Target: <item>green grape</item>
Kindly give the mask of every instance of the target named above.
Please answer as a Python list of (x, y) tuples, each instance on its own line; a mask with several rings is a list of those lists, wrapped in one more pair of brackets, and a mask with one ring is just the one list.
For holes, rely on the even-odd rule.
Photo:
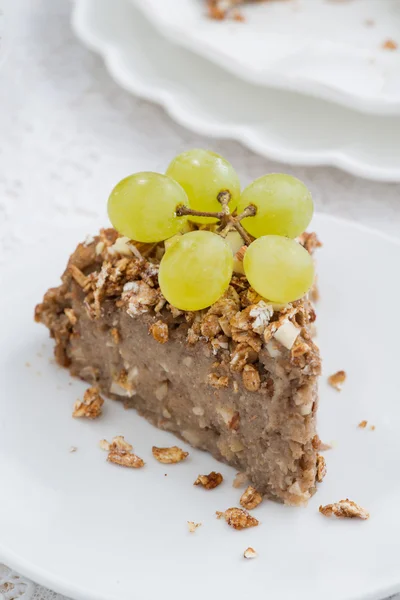
[(294, 240), (280, 236), (270, 235), (260, 237), (250, 244), (245, 254), (243, 263), (246, 276), (250, 284), (258, 294), (275, 303), (286, 303), (294, 301), (302, 297), (312, 286), (314, 278), (314, 268), (313, 261), (309, 253), (298, 243)]
[(112, 191), (108, 201), (108, 214), (113, 227), (121, 234), (139, 242), (157, 242), (162, 241), (178, 233), (185, 225), (187, 217), (177, 217), (175, 212), (178, 205), (188, 205), (187, 195), (181, 186), (175, 181), (165, 175), (151, 172), (142, 172), (127, 177), (118, 183)]
[[(198, 211), (217, 212), (221, 211), (221, 205), (217, 198), (221, 191), (228, 190), (231, 194), (231, 199), (228, 206), (231, 212), (236, 208), (240, 194), (240, 182), (237, 174), (231, 164), (216, 153), (200, 149), (194, 149), (183, 153), (174, 158), (168, 167), (166, 173), (183, 187), (188, 196), (190, 208)], [(217, 221), (209, 217), (191, 217), (191, 220), (200, 223), (211, 223)]]
[(169, 303), (178, 309), (190, 311), (204, 309), (218, 300), (227, 288), (230, 282), (232, 274), (233, 258), (231, 248), (221, 236), (205, 230), (197, 230), (178, 237), (167, 249), (160, 263), (159, 276), (159, 282), (162, 293)]
[(311, 220), (313, 213), (313, 203), (310, 191), (300, 180), (289, 175), (281, 174), (269, 174), (255, 180), (243, 191), (238, 206), (238, 212), (241, 213), (248, 206), (252, 204), (256, 206), (257, 212), (255, 216), (242, 219), (242, 226), (252, 235), (257, 238), (266, 235), (279, 235), (294, 238), (304, 232)]

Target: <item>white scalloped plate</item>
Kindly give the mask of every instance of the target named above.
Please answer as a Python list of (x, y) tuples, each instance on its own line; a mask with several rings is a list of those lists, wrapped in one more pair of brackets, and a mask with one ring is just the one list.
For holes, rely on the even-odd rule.
[(209, 59), (235, 75), (255, 84), (305, 93), (336, 102), (364, 112), (386, 114), (400, 114), (400, 52), (387, 51), (381, 47), (387, 39), (395, 39), (400, 45), (400, 5), (398, 0), (348, 0), (341, 2), (337, 0), (279, 0), (247, 6), (240, 10), (246, 15), (246, 23), (213, 21), (205, 16), (205, 0), (131, 0), (168, 39)]
[[(329, 473), (306, 508), (289, 508), (267, 500), (252, 513), (261, 521), (257, 528), (236, 532), (215, 517), (215, 512), (238, 504), (241, 491), (232, 487), (235, 470), (214, 460), (209, 454), (180, 445), (191, 453), (185, 463), (163, 466), (152, 458), (151, 447), (177, 444), (173, 435), (156, 429), (132, 410), (125, 410), (120, 403), (106, 400), (103, 417), (91, 422), (71, 418), (72, 405), (86, 387), (52, 362), (53, 343), (44, 327), (33, 322), (33, 308), (48, 287), (57, 284), (71, 250), (82, 237), (82, 224), (69, 230), (53, 229), (51, 238), (36, 245), (31, 252), (15, 256), (0, 273), (8, 292), (0, 295), (0, 509), (0, 560), (33, 580), (78, 600), (204, 600), (205, 596), (235, 600), (263, 597), (279, 600), (379, 600), (400, 589), (400, 406), (398, 394), (398, 341), (400, 337), (400, 320), (383, 318), (382, 311), (400, 295), (400, 279), (394, 275), (400, 262), (400, 242), (367, 229), (323, 215), (316, 215), (313, 225), (324, 243), (317, 260), (321, 293), (317, 323), (324, 373), (320, 383), (319, 433), (324, 441), (336, 443), (325, 455)], [(136, 472), (107, 463), (98, 441), (123, 434), (147, 464)], [(369, 521), (328, 520), (318, 513), (318, 506), (347, 497), (359, 503), (372, 513)], [(210, 493), (192, 485), (198, 474), (221, 471), (226, 481)], [(345, 368), (348, 376), (341, 394), (328, 386), (326, 375)], [(242, 552), (250, 545), (260, 554), (256, 560), (246, 561)], [(203, 523), (193, 535), (188, 532), (187, 520)], [(363, 418), (376, 426), (375, 431), (356, 427)]]
[(84, 43), (102, 55), (111, 74), (120, 85), (137, 95), (161, 104), (176, 121), (194, 131), (214, 137), (237, 139), (260, 154), (280, 161), (306, 165), (336, 165), (354, 174), (377, 180), (400, 181), (400, 117), (373, 117), (361, 114), (328, 102), (294, 93), (264, 88), (244, 83), (212, 63), (164, 40), (127, 0), (114, 0), (111, 6), (108, 0), (78, 0), (73, 17), (74, 30)]

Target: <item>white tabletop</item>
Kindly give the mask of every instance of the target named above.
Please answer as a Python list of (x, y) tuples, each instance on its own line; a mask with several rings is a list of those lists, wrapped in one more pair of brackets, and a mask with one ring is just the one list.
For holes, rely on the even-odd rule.
[[(400, 236), (400, 184), (374, 183), (356, 178), (333, 168), (304, 168), (281, 164), (261, 158), (237, 143), (203, 138), (175, 124), (163, 110), (122, 90), (111, 80), (100, 59), (81, 46), (73, 36), (69, 23), (71, 6), (67, 0), (21, 0), (21, 9), (14, 21), (6, 58), (0, 69), (0, 264), (14, 251), (32, 245), (38, 237), (51, 237), (52, 224), (67, 226), (79, 222), (87, 233), (106, 223), (105, 202), (109, 191), (117, 181), (131, 172), (143, 170), (164, 170), (170, 159), (180, 151), (193, 147), (211, 148), (231, 161), (240, 174), (244, 183), (269, 171), (286, 171), (299, 177), (311, 188), (318, 210), (354, 220), (396, 236)], [(61, 596), (15, 577), (9, 569), (0, 564), (0, 600), (15, 598), (42, 600), (62, 600)]]

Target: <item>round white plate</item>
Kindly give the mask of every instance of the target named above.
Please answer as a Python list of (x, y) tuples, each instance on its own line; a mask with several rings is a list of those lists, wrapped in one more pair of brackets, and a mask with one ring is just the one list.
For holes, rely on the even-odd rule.
[(357, 0), (340, 2), (336, 0), (288, 0), (262, 3), (241, 8), (247, 23), (213, 21), (206, 16), (205, 0), (131, 0), (167, 38), (209, 59), (235, 75), (252, 83), (305, 93), (344, 104), (354, 109), (372, 113), (400, 114), (400, 53), (382, 49), (383, 43), (389, 39), (400, 41), (400, 5), (398, 0)]
[[(400, 242), (350, 223), (319, 215), (313, 224), (325, 244), (317, 258), (321, 293), (317, 323), (324, 368), (320, 389), (319, 429), (322, 440), (335, 446), (325, 454), (329, 473), (306, 508), (289, 508), (266, 500), (254, 513), (262, 524), (257, 528), (236, 532), (215, 517), (215, 511), (237, 505), (241, 491), (232, 488), (234, 470), (179, 442), (191, 455), (182, 465), (159, 465), (151, 456), (151, 445), (171, 445), (178, 442), (171, 434), (155, 429), (132, 410), (126, 411), (121, 404), (107, 400), (103, 416), (92, 423), (71, 418), (72, 404), (86, 387), (52, 362), (52, 344), (44, 327), (33, 323), (33, 308), (49, 285), (56, 285), (69, 255), (82, 232), (53, 230), (51, 243), (39, 245), (31, 253), (16, 258), (0, 275), (6, 284), (0, 297), (1, 340), (0, 345), (0, 471), (1, 475), (0, 560), (42, 584), (79, 600), (153, 600), (160, 597), (169, 600), (204, 600), (204, 594), (234, 600), (264, 596), (278, 600), (357, 600), (380, 599), (400, 589), (400, 476), (400, 406), (398, 398), (398, 346), (400, 323), (393, 306), (400, 293), (398, 273)], [(123, 434), (147, 464), (141, 471), (127, 470), (106, 462), (106, 454), (98, 448), (99, 440)], [(369, 521), (327, 519), (318, 513), (318, 506), (347, 497), (359, 503), (372, 513)], [(193, 486), (197, 474), (220, 470), (226, 479), (218, 489), (208, 492)], [(348, 376), (341, 394), (327, 385), (326, 376), (342, 368)], [(256, 560), (246, 561), (242, 555), (249, 545), (260, 554)], [(203, 523), (193, 535), (188, 532), (187, 520)], [(376, 431), (356, 427), (364, 419), (376, 426)]]
[(260, 154), (279, 161), (308, 165), (336, 165), (354, 174), (377, 180), (400, 181), (400, 117), (375, 117), (364, 115), (334, 104), (294, 93), (264, 88), (244, 83), (212, 63), (164, 40), (127, 0), (114, 0), (111, 7), (109, 0), (78, 0), (73, 17), (74, 30), (83, 42), (102, 55), (111, 74), (118, 83), (135, 94), (159, 103), (181, 124), (199, 133), (215, 137), (237, 139)]

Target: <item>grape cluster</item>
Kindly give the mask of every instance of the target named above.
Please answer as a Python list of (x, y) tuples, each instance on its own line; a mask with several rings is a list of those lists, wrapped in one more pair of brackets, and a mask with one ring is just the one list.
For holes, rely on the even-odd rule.
[[(108, 203), (109, 218), (117, 231), (135, 241), (151, 243), (165, 242), (165, 253), (160, 263), (159, 282), (162, 293), (169, 303), (178, 309), (191, 311), (206, 308), (218, 300), (229, 286), (233, 271), (243, 272), (254, 290), (264, 298), (275, 303), (288, 303), (301, 298), (310, 288), (314, 279), (314, 268), (311, 256), (294, 238), (303, 233), (312, 218), (313, 204), (310, 192), (302, 182), (290, 175), (270, 174), (257, 179), (241, 192), (239, 178), (231, 164), (219, 155), (209, 151), (195, 149), (178, 155), (169, 165), (165, 175), (152, 172), (141, 172), (123, 179), (111, 192)], [(187, 220), (198, 224), (200, 229), (193, 231), (188, 225)], [(243, 261), (238, 261), (237, 252), (245, 249)]]

